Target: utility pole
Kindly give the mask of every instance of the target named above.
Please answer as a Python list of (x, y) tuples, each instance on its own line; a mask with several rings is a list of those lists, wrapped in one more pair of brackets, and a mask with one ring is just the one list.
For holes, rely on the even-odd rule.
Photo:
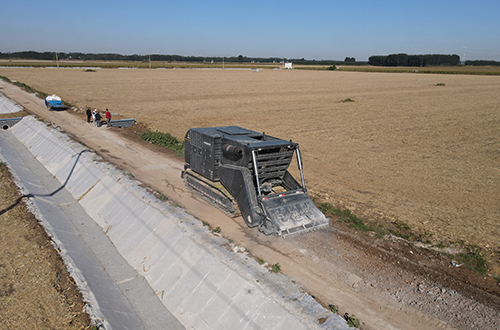
[(464, 46), (463, 48), (464, 48), (463, 63), (465, 66), (466, 58), (466, 53), (467, 47)]
[(57, 68), (59, 68), (58, 57), (57, 52), (55, 52), (56, 58)]

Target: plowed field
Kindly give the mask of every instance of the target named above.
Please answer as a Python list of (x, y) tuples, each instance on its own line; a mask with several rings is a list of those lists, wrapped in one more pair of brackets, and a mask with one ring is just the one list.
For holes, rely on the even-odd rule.
[(299, 142), (304, 159), (306, 182), (310, 190), (336, 206), (349, 208), (361, 218), (388, 221), (401, 220), (417, 231), (432, 233), (432, 241), (463, 241), (486, 248), (491, 259), (500, 246), (500, 76), (482, 76), (391, 73), (263, 70), (256, 72), (249, 70), (131, 70), (105, 69), (87, 72), (81, 69), (38, 69), (0, 68), (0, 75), (16, 80), (48, 93), (55, 93), (75, 105), (111, 111), (146, 124), (152, 129), (169, 132), (181, 139), (189, 127), (237, 125)]

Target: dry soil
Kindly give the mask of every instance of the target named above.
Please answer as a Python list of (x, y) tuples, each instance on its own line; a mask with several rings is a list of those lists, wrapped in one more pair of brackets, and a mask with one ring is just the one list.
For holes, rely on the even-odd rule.
[(370, 219), (379, 218), (387, 221), (402, 220), (416, 231), (432, 233), (434, 242), (463, 241), (478, 245), (493, 253), (500, 250), (500, 134), (500, 76), (490, 76), (337, 72), (324, 71), (244, 70), (99, 70), (89, 73), (81, 69), (16, 69), (0, 68), (0, 74), (27, 84), (37, 89), (59, 95), (76, 106), (89, 106), (136, 119), (152, 129), (171, 133), (181, 139), (189, 127), (238, 125), (300, 143), (305, 163), (307, 184), (312, 191), (337, 206), (350, 209), (360, 217)]
[(12, 180), (6, 165), (0, 163), (0, 252), (0, 318), (0, 328), (5, 329), (58, 329), (62, 330), (91, 329), (91, 323), (81, 296), (73, 280), (67, 271), (62, 260), (52, 245), (50, 239), (36, 219), (30, 212), (25, 204), (25, 200)]
[[(365, 218), (401, 219), (415, 227), (431, 232), (440, 239), (465, 239), (485, 246), (493, 254), (497, 249), (498, 216), (497, 187), (487, 183), (498, 181), (497, 170), (498, 139), (493, 132), (498, 121), (499, 78), (458, 76), (322, 72), (170, 70), (99, 70), (95, 72), (37, 69), (0, 69), (0, 74), (26, 83), (40, 90), (55, 92), (74, 103), (95, 107), (142, 121), (150, 127), (182, 136), (188, 127), (212, 125), (240, 125), (299, 142), (305, 159), (307, 182), (311, 189), (334, 204), (349, 207)], [(30, 112), (49, 120), (152, 188), (167, 195), (173, 203), (186, 207), (192, 214), (214, 226), (220, 226), (224, 235), (241, 243), (257, 257), (272, 263), (279, 262), (283, 270), (325, 305), (339, 305), (341, 314), (348, 312), (359, 318), (364, 329), (443, 329), (498, 328), (500, 316), (499, 286), (492, 277), (478, 275), (461, 266), (453, 266), (446, 257), (395, 238), (378, 239), (357, 233), (333, 221), (335, 228), (285, 240), (265, 236), (244, 226), (242, 219), (230, 219), (192, 196), (179, 177), (183, 162), (136, 139), (139, 127), (125, 131), (125, 137), (112, 129), (94, 127), (85, 123), (79, 111), (49, 112), (33, 94), (22, 93), (8, 84), (2, 84), (4, 93), (12, 97)], [(470, 197), (476, 204), (470, 205), (468, 217), (460, 217), (461, 189), (472, 183)], [(480, 167), (476, 157), (485, 163)], [(340, 102), (348, 98), (355, 102)]]

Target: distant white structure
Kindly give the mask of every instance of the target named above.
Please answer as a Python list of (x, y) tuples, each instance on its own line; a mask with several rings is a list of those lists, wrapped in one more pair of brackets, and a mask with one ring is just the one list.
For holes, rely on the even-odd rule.
[(290, 62), (286, 63), (285, 64), (285, 69), (292, 69), (292, 63)]

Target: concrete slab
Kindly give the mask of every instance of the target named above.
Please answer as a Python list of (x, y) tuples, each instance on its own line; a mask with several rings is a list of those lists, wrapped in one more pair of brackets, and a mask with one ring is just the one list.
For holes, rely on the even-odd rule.
[[(167, 234), (167, 237), (173, 237), (172, 241), (164, 240), (161, 241), (161, 251), (166, 251), (160, 257), (154, 253), (144, 262), (143, 269), (148, 271), (144, 275), (153, 288), (158, 290), (169, 291), (174, 283), (183, 275), (183, 265), (176, 264), (178, 259), (182, 253), (187, 247), (189, 243), (183, 236), (181, 231), (174, 229), (173, 231)], [(171, 244), (167, 242), (173, 242)]]
[(104, 206), (111, 202), (111, 205), (121, 205), (118, 203), (113, 203), (114, 199), (117, 195), (117, 191), (124, 189), (112, 179), (105, 175), (98, 183), (79, 200), (80, 205), (84, 208), (91, 218), (95, 220), (105, 231), (108, 226), (105, 220), (107, 218), (100, 215), (109, 208)]
[(0, 114), (13, 113), (18, 112), (24, 110), (23, 107), (8, 98), (2, 94), (0, 92)]
[[(283, 318), (279, 313), (273, 314), (279, 307), (274, 300), (268, 300), (259, 307), (256, 314), (257, 314), (252, 323), (247, 326), (248, 329), (252, 329), (260, 324), (266, 324), (271, 329), (284, 329), (282, 327), (286, 318), (287, 317)], [(306, 329), (305, 327), (302, 329)]]
[[(163, 244), (162, 236), (163, 237), (176, 226), (173, 223), (162, 218), (163, 221), (155, 228), (155, 230), (148, 235), (143, 242), (142, 242), (133, 250), (126, 256), (130, 264), (134, 269), (138, 269), (147, 259), (154, 259), (152, 251), (156, 251), (157, 255), (163, 255), (170, 246)], [(180, 238), (180, 231), (181, 230), (177, 229), (179, 233)]]

